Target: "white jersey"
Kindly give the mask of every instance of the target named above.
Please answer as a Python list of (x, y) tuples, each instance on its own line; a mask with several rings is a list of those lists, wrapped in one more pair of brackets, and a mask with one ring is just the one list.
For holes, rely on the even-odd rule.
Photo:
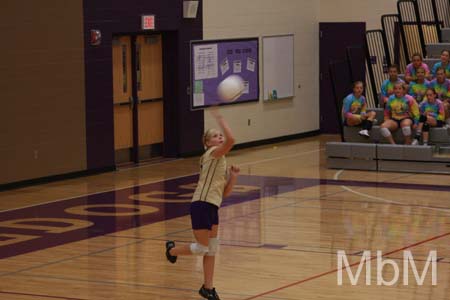
[(205, 201), (220, 207), (222, 200), (224, 190), (227, 180), (227, 166), (225, 156), (221, 156), (220, 158), (216, 158), (211, 154), (217, 148), (216, 146), (208, 149), (203, 155), (200, 160), (200, 177), (192, 201)]

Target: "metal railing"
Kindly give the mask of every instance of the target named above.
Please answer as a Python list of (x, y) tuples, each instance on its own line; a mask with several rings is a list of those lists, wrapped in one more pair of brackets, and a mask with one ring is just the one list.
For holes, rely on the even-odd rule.
[(446, 28), (450, 28), (450, 0), (432, 0), (435, 4), (436, 9), (438, 18), (438, 21), (442, 27)]
[(366, 57), (368, 69), (368, 73), (372, 87), (372, 95), (373, 93), (375, 107), (378, 107), (379, 103), (379, 99), (381, 92), (381, 86), (384, 80), (388, 79), (388, 70), (391, 63), (387, 42), (386, 36), (383, 30), (370, 30), (366, 32)]
[(400, 26), (400, 22), (398, 14), (390, 14), (381, 16), (382, 29), (385, 35), (386, 39), (386, 43), (391, 63), (397, 64), (401, 70), (405, 69), (407, 64), (407, 60), (408, 54), (401, 40)]
[(425, 40), (419, 10), (419, 6), (417, 0), (400, 0), (397, 2), (398, 14), (399, 12), (400, 30), (403, 44), (407, 51), (407, 55), (406, 59), (409, 63), (412, 54), (416, 53), (420, 53), (424, 57), (426, 57), (426, 53)]
[(420, 19), (421, 25), (421, 29), (423, 33), (425, 45), (432, 43), (439, 43), (441, 40), (441, 27), (436, 4), (436, 0), (416, 0), (418, 7), (418, 12)]

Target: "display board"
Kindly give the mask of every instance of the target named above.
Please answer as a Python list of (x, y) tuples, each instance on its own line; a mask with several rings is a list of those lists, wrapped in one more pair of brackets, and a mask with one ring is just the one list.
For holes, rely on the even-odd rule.
[(273, 100), (285, 98), (289, 98), (294, 96), (294, 35), (290, 34), (289, 35), (267, 36), (262, 38), (263, 50), (263, 58), (262, 62), (263, 66), (263, 100)]
[[(191, 41), (191, 109), (200, 109), (216, 105), (235, 104), (259, 100), (259, 62), (258, 58), (259, 44), (258, 38), (247, 38), (243, 39), (213, 40)], [(245, 85), (244, 93), (236, 100), (230, 103), (221, 103), (218, 98), (217, 91), (217, 87), (222, 80), (233, 74), (241, 76), (243, 78)]]

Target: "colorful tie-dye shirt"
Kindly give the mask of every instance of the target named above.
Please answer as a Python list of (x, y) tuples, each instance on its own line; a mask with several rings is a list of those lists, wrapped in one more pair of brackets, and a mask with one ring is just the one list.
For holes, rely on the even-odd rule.
[(418, 83), (415, 81), (410, 82), (408, 94), (413, 97), (418, 101), (416, 102), (421, 102), (426, 92), (426, 91), (430, 86), (430, 82), (426, 80), (422, 83)]
[[(417, 80), (416, 69), (412, 63), (408, 65), (407, 66), (405, 73), (405, 76), (410, 76), (414, 79), (411, 80), (415, 81)], [(428, 65), (424, 63), (423, 62), (421, 66), (425, 71), (425, 77), (428, 77), (430, 73), (430, 71)]]
[(427, 115), (427, 114), (436, 119), (436, 120), (443, 121), (445, 120), (445, 111), (443, 103), (438, 99), (436, 99), (434, 103), (429, 103), (426, 98), (420, 104), (419, 109), (420, 107), (420, 113), (423, 115)]
[(366, 100), (364, 96), (359, 97), (361, 98), (356, 98), (353, 93), (347, 96), (343, 101), (342, 114), (343, 119), (350, 116), (354, 114), (359, 115), (364, 115), (366, 112)]
[(394, 88), (395, 84), (400, 83), (404, 83), (404, 81), (398, 78), (396, 82), (393, 82), (388, 79), (382, 83), (381, 90), (381, 92), (384, 97), (388, 97), (392, 95), (394, 92)]
[(401, 120), (407, 118), (413, 119), (414, 123), (417, 124), (419, 120), (420, 115), (419, 114), (419, 108), (417, 103), (413, 97), (406, 95), (404, 97), (398, 98), (393, 94), (389, 99), (385, 107), (384, 115), (386, 120), (390, 118), (396, 120)]
[(438, 98), (442, 100), (449, 99), (450, 97), (450, 81), (449, 79), (445, 79), (444, 83), (440, 84), (441, 83), (438, 83), (437, 79), (435, 79), (430, 82), (430, 87), (434, 89), (436, 93)]
[[(432, 71), (433, 78), (434, 77), (436, 77), (436, 73), (438, 68), (443, 67), (442, 62), (438, 62), (433, 66)], [(450, 63), (448, 63), (446, 67), (444, 67), (447, 79), (448, 78), (450, 78)]]

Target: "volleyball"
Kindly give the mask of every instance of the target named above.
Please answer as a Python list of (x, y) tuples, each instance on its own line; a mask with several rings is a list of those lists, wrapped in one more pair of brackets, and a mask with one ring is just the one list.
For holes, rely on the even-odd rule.
[(244, 90), (244, 82), (242, 78), (240, 76), (236, 75), (231, 75), (226, 78), (218, 85), (217, 92), (220, 100), (226, 102), (230, 102), (234, 101), (239, 98), (242, 94)]

